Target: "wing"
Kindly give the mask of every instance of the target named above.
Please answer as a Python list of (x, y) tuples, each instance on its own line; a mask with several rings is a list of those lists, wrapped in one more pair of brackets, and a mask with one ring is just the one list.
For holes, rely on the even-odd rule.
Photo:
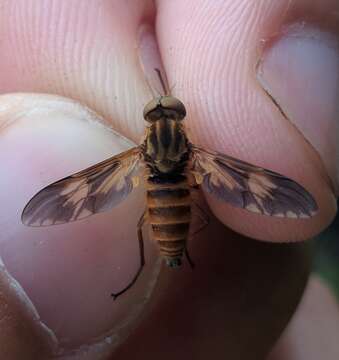
[(65, 178), (50, 185), (38, 192), (29, 202), (24, 209), (22, 215), (22, 221), (25, 225), (32, 226), (46, 226), (74, 221), (85, 218), (96, 213), (109, 210), (126, 198), (128, 194), (132, 191), (133, 187), (137, 185), (135, 173), (137, 169), (140, 157), (140, 149), (136, 147)]
[(313, 216), (316, 212), (318, 208), (314, 198), (299, 184), (277, 173), (258, 167), (223, 154), (206, 151), (191, 144), (192, 156), (192, 172), (197, 183), (201, 185), (203, 189), (220, 199), (234, 206), (265, 215), (278, 217), (297, 218), (307, 218)]

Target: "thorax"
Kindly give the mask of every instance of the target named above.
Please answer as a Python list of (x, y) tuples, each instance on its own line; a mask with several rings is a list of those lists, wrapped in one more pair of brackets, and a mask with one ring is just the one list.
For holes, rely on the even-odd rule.
[(145, 161), (154, 175), (157, 174), (161, 176), (174, 176), (177, 174), (182, 174), (185, 169), (189, 154), (188, 142), (182, 125), (177, 121), (166, 118), (157, 121), (147, 129), (146, 138), (144, 144), (144, 153)]

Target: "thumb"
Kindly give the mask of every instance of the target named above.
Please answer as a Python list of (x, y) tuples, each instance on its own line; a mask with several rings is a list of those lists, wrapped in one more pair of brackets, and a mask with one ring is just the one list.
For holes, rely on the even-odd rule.
[(110, 294), (119, 291), (130, 282), (140, 265), (139, 249), (136, 234), (136, 224), (143, 211), (141, 192), (135, 191), (120, 205), (110, 212), (86, 221), (51, 227), (32, 228), (21, 225), (20, 216), (26, 203), (38, 190), (52, 182), (83, 169), (130, 147), (132, 143), (101, 124), (101, 118), (73, 101), (56, 96), (32, 94), (11, 94), (0, 96), (0, 118), (2, 131), (0, 157), (2, 167), (1, 188), (7, 190), (1, 192), (1, 202), (7, 206), (1, 208), (1, 253), (7, 269), (19, 282), (37, 309), (42, 323), (54, 333), (62, 348), (73, 347), (103, 341), (102, 347), (111, 347), (117, 344), (105, 340), (112, 333), (121, 340), (129, 327), (133, 325), (149, 294), (156, 266), (155, 254), (145, 241), (147, 265), (135, 286), (124, 297), (124, 301), (117, 300), (113, 306)]

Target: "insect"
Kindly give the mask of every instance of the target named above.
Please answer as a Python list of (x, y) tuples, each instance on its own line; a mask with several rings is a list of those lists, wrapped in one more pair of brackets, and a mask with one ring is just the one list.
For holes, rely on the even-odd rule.
[[(186, 115), (186, 109), (182, 102), (173, 96), (166, 95), (154, 98), (144, 107), (143, 116), (149, 125), (146, 129), (145, 139), (141, 144), (95, 165), (58, 181), (44, 188), (29, 201), (22, 213), (22, 222), (29, 226), (47, 226), (80, 220), (97, 213), (108, 211), (126, 198), (138, 183), (137, 176), (144, 176), (146, 188), (146, 208), (138, 223), (137, 230), (140, 252), (140, 267), (132, 280), (124, 289), (111, 295), (116, 298), (130, 288), (137, 280), (145, 263), (142, 228), (146, 220), (149, 222), (154, 240), (158, 243), (161, 255), (169, 267), (179, 267), (184, 253), (192, 266), (186, 246), (192, 214), (191, 189), (193, 185), (200, 187), (220, 200), (241, 208), (263, 215), (292, 218), (309, 218), (317, 212), (317, 204), (311, 195), (300, 185), (292, 180), (272, 171), (255, 166), (227, 155), (203, 149), (191, 143), (186, 135), (183, 121)], [(189, 175), (194, 183), (189, 183)]]

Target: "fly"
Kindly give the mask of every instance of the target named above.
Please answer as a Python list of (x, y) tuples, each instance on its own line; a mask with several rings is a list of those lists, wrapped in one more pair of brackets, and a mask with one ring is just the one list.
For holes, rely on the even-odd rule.
[[(203, 149), (191, 143), (187, 137), (183, 123), (186, 113), (185, 107), (181, 101), (170, 95), (155, 97), (145, 107), (143, 113), (144, 119), (150, 124), (146, 128), (144, 141), (139, 145), (79, 172), (51, 184), (40, 191), (29, 201), (22, 213), (22, 222), (29, 226), (47, 226), (65, 223), (83, 219), (94, 214), (110, 210), (124, 200), (139, 183), (138, 176), (144, 176), (146, 187), (146, 208), (138, 223), (137, 230), (141, 260), (139, 269), (130, 283), (124, 289), (112, 295), (114, 299), (126, 291), (136, 282), (145, 264), (142, 228), (146, 220), (151, 226), (152, 237), (158, 243), (160, 254), (169, 267), (179, 267), (184, 254), (192, 266), (186, 247), (192, 215), (191, 211), (192, 201), (191, 192), (192, 186), (198, 186), (218, 199), (240, 208), (263, 215), (291, 218), (309, 218), (317, 212), (317, 205), (310, 193), (293, 180), (272, 171), (247, 163), (224, 154)], [(157, 69), (162, 85), (163, 81)]]

